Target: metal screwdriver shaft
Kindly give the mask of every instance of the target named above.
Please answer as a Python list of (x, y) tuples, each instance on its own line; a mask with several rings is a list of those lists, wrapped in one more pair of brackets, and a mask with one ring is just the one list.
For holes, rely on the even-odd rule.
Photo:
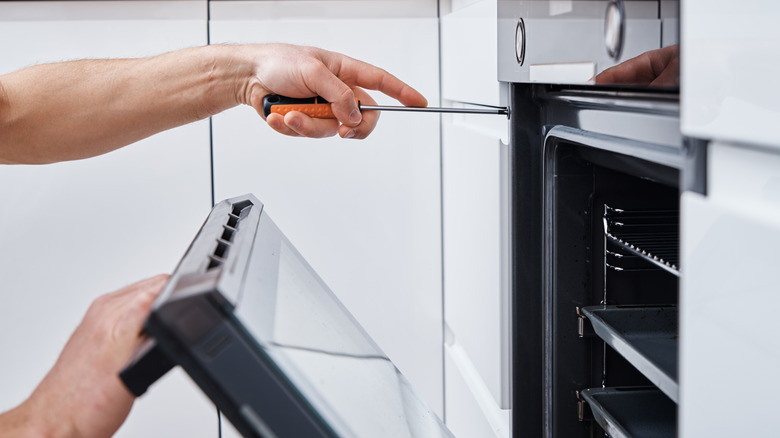
[[(298, 111), (316, 118), (335, 118), (331, 108), (330, 103), (320, 97), (306, 98), (292, 98), (276, 95), (268, 95), (263, 98), (263, 112), (266, 117), (271, 113), (284, 114), (291, 111)], [(363, 105), (357, 100), (359, 110), (364, 111), (393, 111), (472, 114), (505, 115), (509, 118), (509, 107), (503, 107), (463, 108), (389, 106), (373, 105)]]
[(364, 105), (360, 104), (358, 108), (362, 111), (370, 110), (385, 111), (425, 112), (446, 113), (482, 114), (504, 115), (508, 115), (508, 108), (463, 108), (441, 107), (416, 107), (392, 106)]

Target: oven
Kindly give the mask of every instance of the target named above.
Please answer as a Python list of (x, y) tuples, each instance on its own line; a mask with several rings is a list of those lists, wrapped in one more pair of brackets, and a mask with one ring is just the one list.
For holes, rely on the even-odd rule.
[[(705, 147), (701, 142), (681, 137), (677, 128), (679, 111), (674, 93), (653, 91), (599, 90), (532, 84), (514, 84), (513, 89), (513, 205), (515, 317), (513, 425), (516, 436), (573, 437), (601, 436), (602, 432), (618, 437), (675, 436), (678, 394), (677, 358), (679, 283), (679, 247), (680, 195), (682, 191), (704, 192)], [(536, 119), (538, 130), (517, 120), (528, 112)]]
[[(679, 3), (670, 1), (612, 1), (498, 1), (498, 80), (509, 83), (510, 131), (513, 315), (513, 372), (512, 413), (513, 435), (535, 437), (676, 437), (679, 395), (678, 358), (680, 283), (680, 197), (683, 192), (706, 193), (706, 143), (681, 135), (678, 70)], [(636, 56), (665, 63), (651, 72), (634, 70)]]

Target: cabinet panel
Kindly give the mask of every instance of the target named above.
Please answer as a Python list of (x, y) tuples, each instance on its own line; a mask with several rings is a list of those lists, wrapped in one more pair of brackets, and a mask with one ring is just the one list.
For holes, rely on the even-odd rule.
[(497, 78), (497, 51), (496, 47), (497, 33), (497, 0), (481, 0), (463, 7), (441, 17), (441, 29), (442, 97), (449, 100), (499, 106), (501, 102), (499, 86)]
[[(682, 274), (680, 308), (680, 435), (684, 437), (715, 436), (746, 436), (767, 437), (777, 434), (773, 415), (779, 410), (776, 395), (780, 389), (780, 383), (776, 377), (780, 364), (780, 340), (775, 333), (776, 310), (780, 304), (780, 280), (778, 247), (780, 242), (780, 154), (773, 151), (748, 148), (743, 145), (711, 143), (708, 150), (708, 196), (684, 194), (682, 199), (681, 264)], [(711, 421), (722, 417), (725, 421)]]
[(443, 153), (443, 210), (445, 321), (489, 388), (497, 404), (504, 408), (508, 408), (510, 388), (509, 376), (508, 267), (507, 174), (507, 149), (494, 132), (477, 130), (491, 120), (485, 116), (474, 117), (448, 116), (443, 124), (442, 135)]
[[(43, 166), (0, 166), (0, 230), (0, 275), (3, 279), (3, 305), (0, 309), (0, 328), (4, 334), (24, 331), (23, 340), (6, 334), (0, 340), (5, 355), (0, 410), (6, 410), (26, 398), (54, 362), (63, 345), (95, 297), (151, 275), (172, 271), (211, 207), (208, 122), (203, 121), (165, 132), (113, 153), (91, 159)], [(172, 2), (0, 2), (0, 40), (15, 42), (5, 45), (0, 70), (6, 73), (34, 63), (91, 57), (125, 57), (151, 55), (178, 48), (206, 44), (206, 1)], [(117, 436), (215, 436), (217, 422), (212, 404), (180, 372), (173, 372), (140, 399)]]
[(777, 268), (780, 264), (777, 248), (780, 244), (780, 208), (753, 204), (750, 208), (686, 193), (682, 200), (682, 276), (680, 307), (680, 435), (687, 438), (706, 436), (744, 436), (767, 437), (776, 435), (777, 394), (780, 388), (777, 372), (780, 367), (780, 339), (776, 335), (776, 310), (780, 304), (780, 272)]
[(446, 421), (447, 427), (458, 437), (498, 437), (503, 438), (511, 436), (510, 416), (509, 411), (500, 409), (467, 355), (457, 343), (448, 343), (445, 349)]
[[(213, 119), (215, 188), (217, 199), (252, 192), (262, 201), (279, 226), (409, 380), (422, 397), (440, 415), (442, 410), (442, 334), (439, 116), (435, 114), (385, 113), (369, 139), (358, 141), (335, 138), (318, 140), (285, 137), (275, 133), (249, 106), (222, 113)], [(342, 2), (295, 2), (297, 9), (286, 2), (246, 2), (214, 2), (211, 6), (211, 43), (278, 41), (323, 47), (378, 65), (420, 90), (432, 104), (438, 102), (438, 27), (434, 1), (407, 3), (386, 17), (387, 2), (356, 2), (346, 19), (332, 16)], [(311, 8), (331, 11), (329, 16), (317, 18)], [(392, 105), (392, 100), (374, 92), (375, 100)]]
[(780, 111), (780, 89), (776, 84), (780, 68), (774, 56), (780, 49), (780, 29), (776, 24), (780, 18), (780, 3), (752, 0), (735, 4), (722, 0), (690, 0), (681, 2), (681, 38), (683, 45), (681, 52), (681, 129), (683, 134), (696, 137), (767, 145), (780, 149), (780, 135), (775, 127)]

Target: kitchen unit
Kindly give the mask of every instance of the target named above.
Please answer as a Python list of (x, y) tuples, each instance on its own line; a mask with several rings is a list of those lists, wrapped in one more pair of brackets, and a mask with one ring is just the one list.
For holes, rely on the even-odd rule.
[[(514, 436), (772, 436), (776, 433), (769, 413), (780, 407), (773, 399), (780, 349), (768, 326), (768, 310), (780, 303), (774, 276), (777, 255), (766, 252), (778, 236), (777, 192), (777, 136), (759, 122), (779, 113), (771, 80), (760, 76), (777, 69), (754, 51), (777, 51), (777, 32), (758, 24), (777, 17), (777, 7), (754, 2), (744, 8), (692, 0), (679, 2), (612, 1), (608, 2), (498, 1), (498, 78), (510, 84), (511, 137), (514, 330), (512, 427)], [(655, 60), (650, 71), (637, 71), (636, 55)], [(763, 72), (748, 81), (744, 75), (753, 70)], [(679, 61), (680, 74), (669, 80)], [(722, 34), (722, 23), (729, 22), (729, 32)]]
[[(754, 0), (736, 6), (721, 0), (661, 0), (213, 1), (1, 2), (0, 35), (26, 41), (1, 61), (4, 72), (36, 62), (80, 56), (142, 56), (187, 45), (275, 40), (324, 46), (382, 66), (420, 89), (434, 105), (463, 107), (484, 104), (509, 107), (512, 116), (385, 114), (372, 137), (362, 143), (285, 139), (266, 129), (251, 108), (238, 108), (96, 159), (52, 166), (3, 168), (4, 229), (2, 258), (7, 290), (48, 291), (44, 308), (30, 293), (14, 297), (0, 319), (4, 327), (57, 327), (55, 332), (37, 332), (23, 344), (3, 339), (5, 348), (25, 352), (28, 362), (3, 366), (19, 379), (5, 382), (1, 410), (16, 404), (39, 381), (94, 295), (173, 266), (213, 201), (252, 191), (263, 200), (280, 227), (456, 436), (536, 437), (621, 436), (773, 436), (780, 348), (771, 326), (771, 312), (780, 305), (776, 272), (780, 227), (780, 138), (772, 127), (778, 112), (774, 53), (778, 53), (780, 7)], [(216, 436), (216, 415), (212, 404), (180, 373), (172, 373), (145, 395), (117, 436)], [(646, 53), (675, 53), (669, 61), (673, 81), (664, 83), (615, 82), (596, 75)], [(355, 40), (355, 33), (394, 36)], [(223, 422), (225, 436), (239, 434)]]

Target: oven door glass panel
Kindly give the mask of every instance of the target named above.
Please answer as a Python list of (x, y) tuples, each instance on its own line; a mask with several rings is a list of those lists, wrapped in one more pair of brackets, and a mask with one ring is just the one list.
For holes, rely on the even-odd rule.
[(432, 411), (420, 400), (397, 368), (368, 335), (269, 218), (264, 214), (260, 219), (259, 230), (237, 314), (241, 321), (289, 380), (337, 432), (337, 436), (409, 437), (450, 436)]

